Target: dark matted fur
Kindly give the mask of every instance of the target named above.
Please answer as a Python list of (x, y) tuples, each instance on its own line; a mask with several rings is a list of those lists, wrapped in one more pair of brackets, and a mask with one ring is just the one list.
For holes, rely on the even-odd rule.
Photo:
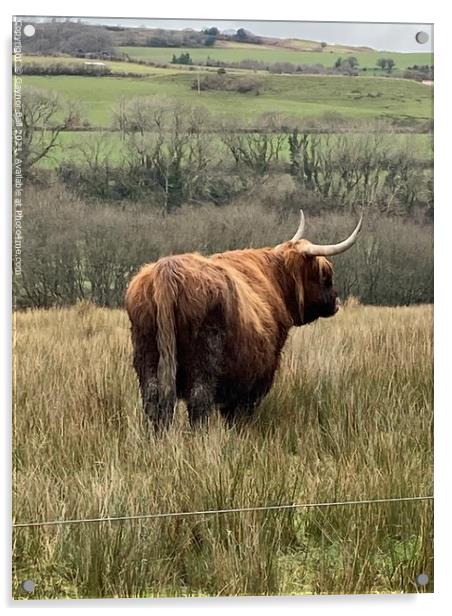
[(290, 328), (308, 323), (320, 317), (328, 317), (336, 312), (336, 294), (332, 286), (332, 266), (326, 258), (306, 256), (303, 252), (304, 240), (288, 242), (277, 247), (231, 251), (206, 257), (196, 253), (166, 257), (142, 267), (132, 280), (126, 293), (126, 307), (131, 323), (135, 367), (139, 380), (145, 413), (156, 426), (171, 424), (176, 399), (186, 400), (191, 423), (206, 418), (215, 404), (230, 421), (240, 415), (247, 415), (271, 387), (281, 352)]

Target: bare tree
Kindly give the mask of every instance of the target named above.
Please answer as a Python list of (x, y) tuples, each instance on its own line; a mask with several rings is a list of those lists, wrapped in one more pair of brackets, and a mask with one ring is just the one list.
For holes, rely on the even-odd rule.
[(75, 103), (64, 103), (56, 93), (29, 87), (23, 89), (21, 110), (23, 127), (23, 135), (21, 155), (23, 172), (26, 176), (35, 164), (47, 157), (59, 146), (59, 137), (61, 132), (73, 125), (79, 116)]
[(163, 200), (162, 209), (166, 212), (183, 201), (195, 200), (204, 194), (208, 194), (214, 159), (212, 139), (208, 133), (208, 121), (205, 110), (194, 109), (172, 103), (159, 97), (131, 99), (128, 103), (121, 102), (115, 116), (115, 121), (124, 136), (131, 177), (144, 185), (152, 186), (160, 192)]

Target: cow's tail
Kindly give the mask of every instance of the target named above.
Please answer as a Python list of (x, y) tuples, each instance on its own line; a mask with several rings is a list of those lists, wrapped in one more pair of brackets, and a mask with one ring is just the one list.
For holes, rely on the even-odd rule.
[(163, 423), (170, 422), (173, 414), (176, 401), (176, 383), (177, 361), (176, 334), (175, 309), (178, 291), (176, 282), (163, 269), (155, 282), (154, 289), (154, 299), (156, 306), (156, 337), (159, 356), (157, 375), (159, 399), (159, 414)]

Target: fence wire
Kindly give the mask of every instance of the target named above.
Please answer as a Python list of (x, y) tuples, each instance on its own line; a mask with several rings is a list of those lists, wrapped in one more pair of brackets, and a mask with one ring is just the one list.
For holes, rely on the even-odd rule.
[(366, 505), (387, 503), (417, 501), (434, 500), (433, 494), (423, 496), (413, 496), (358, 500), (311, 503), (303, 503), (241, 507), (225, 509), (158, 513), (146, 513), (133, 515), (113, 516), (92, 518), (66, 519), (43, 521), (37, 521), (13, 523), (12, 527), (16, 529), (34, 527), (67, 525), (78, 524), (99, 523), (142, 520), (183, 517), (204, 516), (246, 512), (281, 510), (321, 508), (339, 506)]

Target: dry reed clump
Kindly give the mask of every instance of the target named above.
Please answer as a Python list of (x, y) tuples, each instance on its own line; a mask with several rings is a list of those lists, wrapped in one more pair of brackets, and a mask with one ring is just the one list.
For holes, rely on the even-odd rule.
[[(127, 320), (123, 311), (102, 309), (84, 301), (69, 309), (32, 310), (15, 314), (14, 515), (15, 522), (162, 512), (187, 511), (293, 503), (353, 500), (431, 494), (432, 484), (432, 307), (383, 308), (360, 306), (351, 301), (337, 316), (294, 331), (286, 348), (277, 381), (250, 424), (228, 430), (217, 415), (212, 416), (208, 431), (190, 431), (181, 403), (173, 428), (159, 439), (144, 430), (137, 384), (131, 365), (131, 350)], [(35, 598), (75, 597), (402, 592), (432, 591), (432, 582), (422, 590), (415, 585), (416, 574), (426, 571), (432, 581), (432, 504), (422, 501), (321, 509), (232, 513), (219, 515), (19, 529), (13, 531), (14, 568), (13, 593), (21, 598), (20, 581), (29, 578), (36, 582)]]

